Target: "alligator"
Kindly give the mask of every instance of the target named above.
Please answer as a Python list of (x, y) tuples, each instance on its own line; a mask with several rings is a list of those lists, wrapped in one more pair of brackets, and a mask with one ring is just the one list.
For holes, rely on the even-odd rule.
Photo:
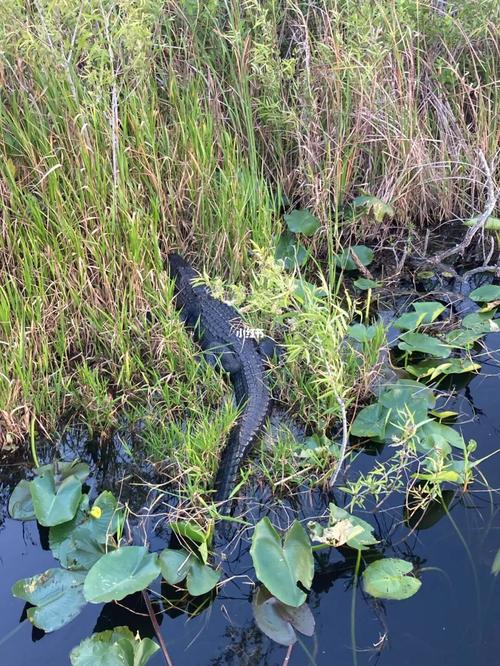
[(241, 465), (247, 457), (258, 439), (269, 414), (272, 402), (271, 394), (266, 377), (265, 361), (277, 351), (273, 340), (267, 336), (260, 339), (246, 326), (235, 308), (213, 296), (207, 286), (200, 284), (198, 272), (177, 253), (172, 253), (167, 256), (166, 268), (174, 284), (174, 304), (184, 324), (193, 331), (196, 340), (202, 348), (206, 360), (229, 374), (237, 404), (241, 411), (237, 422), (230, 433), (222, 455), (215, 481), (215, 501), (220, 502), (228, 499), (235, 485)]

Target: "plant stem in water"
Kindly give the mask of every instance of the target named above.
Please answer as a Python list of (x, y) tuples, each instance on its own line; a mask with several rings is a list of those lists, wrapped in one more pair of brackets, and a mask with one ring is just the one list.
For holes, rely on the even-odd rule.
[(171, 660), (165, 643), (163, 639), (159, 625), (152, 605), (146, 590), (142, 590), (142, 595), (146, 605), (153, 627), (161, 649), (165, 660), (168, 666), (173, 666), (173, 662)]

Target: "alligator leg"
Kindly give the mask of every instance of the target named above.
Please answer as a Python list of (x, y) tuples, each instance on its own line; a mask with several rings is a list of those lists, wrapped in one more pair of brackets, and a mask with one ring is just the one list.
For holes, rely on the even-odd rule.
[(226, 348), (217, 341), (204, 333), (200, 341), (201, 346), (204, 351), (204, 356), (208, 363), (214, 367), (222, 367), (223, 370), (228, 373), (232, 373), (239, 372), (241, 368), (241, 361), (236, 353)]
[(257, 345), (257, 349), (262, 358), (269, 361), (276, 357), (279, 361), (283, 354), (283, 348), (279, 345), (271, 338), (268, 336), (264, 336)]

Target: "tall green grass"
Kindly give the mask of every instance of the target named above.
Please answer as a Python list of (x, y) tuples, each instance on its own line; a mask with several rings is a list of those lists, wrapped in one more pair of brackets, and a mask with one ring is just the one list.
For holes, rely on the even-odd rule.
[[(284, 204), (313, 209), (323, 224), (311, 245), (325, 265), (341, 241), (406, 237), (415, 226), (473, 214), (482, 207), (483, 195), (475, 152), (479, 147), (491, 162), (498, 142), (499, 97), (495, 80), (499, 58), (493, 2), (455, 2), (444, 15), (415, 0), (372, 2), (321, 0), (315, 3), (267, 0), (226, 1), (86, 0), (78, 4), (61, 0), (3, 0), (0, 33), (0, 193), (2, 208), (0, 256), (0, 444), (13, 446), (33, 425), (50, 435), (62, 414), (76, 413), (97, 433), (107, 433), (124, 410), (144, 419), (159, 405), (164, 424), (189, 414), (199, 433), (208, 409), (221, 407), (229, 390), (211, 369), (200, 370), (192, 343), (172, 311), (170, 287), (162, 270), (162, 258), (171, 249), (180, 249), (209, 273), (255, 286), (253, 245), (271, 247), (281, 229), (280, 212)], [(332, 297), (333, 324), (324, 321), (313, 302), (304, 307), (302, 327), (315, 320), (318, 345), (327, 339), (329, 324), (335, 328), (325, 347), (308, 352), (308, 336), (290, 337), (296, 347), (281, 387), (293, 380), (293, 400), (320, 431), (337, 416), (327, 368), (338, 380), (334, 389), (353, 398), (351, 384), (360, 372), (337, 351), (353, 308)], [(365, 219), (342, 223), (340, 206), (364, 191), (394, 203), (397, 222), (383, 228)], [(227, 431), (230, 409), (203, 446), (193, 442), (193, 449), (220, 445)], [(148, 428), (155, 451), (175, 450), (158, 444), (176, 438)], [(332, 412), (325, 418), (323, 396), (330, 395)], [(271, 314), (248, 312), (274, 326)], [(206, 454), (195, 458), (202, 471)]]

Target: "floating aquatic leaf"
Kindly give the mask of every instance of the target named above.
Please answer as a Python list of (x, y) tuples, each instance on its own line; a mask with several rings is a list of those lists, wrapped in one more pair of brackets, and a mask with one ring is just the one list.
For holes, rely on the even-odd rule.
[(445, 310), (445, 306), (438, 302), (421, 302), (412, 304), (414, 312), (406, 312), (392, 323), (394, 327), (404, 330), (413, 330), (422, 325), (429, 325)]
[(301, 233), (306, 236), (312, 236), (320, 228), (320, 222), (310, 211), (303, 209), (296, 209), (290, 213), (283, 215), (288, 228), (293, 233)]
[(260, 630), (273, 640), (282, 645), (292, 645), (298, 640), (294, 628), (305, 635), (310, 636), (314, 633), (315, 622), (309, 607), (305, 603), (298, 607), (287, 606), (270, 594), (264, 586), (260, 586), (255, 589), (252, 601), (252, 607), (255, 620)]
[(17, 581), (12, 588), (12, 595), (35, 606), (28, 609), (27, 614), (29, 621), (37, 627), (47, 632), (55, 631), (74, 619), (80, 612), (86, 603), (83, 593), (83, 586), (86, 574), (81, 572), (72, 572), (62, 569), (50, 569), (43, 573), (29, 578)]
[(159, 556), (159, 564), (163, 578), (171, 585), (176, 585), (186, 578), (192, 559), (196, 556), (183, 549), (176, 550), (167, 548), (162, 551)]
[(413, 498), (410, 494), (404, 511), (405, 521), (408, 526), (412, 529), (422, 530), (431, 528), (448, 513), (448, 508), (455, 495), (455, 491), (448, 489), (441, 490), (441, 496), (434, 499), (429, 499), (425, 497), (425, 484), (421, 484), (413, 494)]
[(255, 528), (250, 551), (257, 577), (268, 589), (275, 596), (284, 603), (291, 606), (298, 607), (305, 601), (306, 595), (298, 586), (297, 582), (301, 582), (306, 589), (310, 589), (314, 572), (314, 564), (310, 542), (304, 529), (298, 521), (294, 522), (288, 531), (283, 542), (267, 517), (259, 521)]
[(364, 408), (357, 414), (353, 423), (352, 423), (350, 432), (352, 436), (369, 438), (380, 442), (384, 441), (386, 422), (386, 411), (381, 404), (377, 402)]
[(58, 525), (71, 520), (75, 515), (80, 503), (82, 495), (82, 481), (76, 476), (72, 475), (64, 477), (60, 484), (56, 485), (54, 476), (49, 470), (35, 478), (30, 484), (31, 493), (35, 515), (40, 524), (47, 527)]
[(56, 484), (71, 476), (75, 477), (83, 483), (88, 478), (90, 471), (88, 464), (77, 460), (71, 461), (56, 461), (52, 463), (38, 467), (33, 470), (36, 476), (46, 475), (48, 474), (54, 477)]
[(451, 353), (451, 346), (442, 342), (436, 338), (430, 336), (426, 334), (410, 332), (402, 335), (398, 347), (403, 350), (408, 351), (412, 353), (417, 352), (428, 354), (434, 357), (443, 358), (448, 358)]
[(140, 639), (139, 635), (135, 636), (129, 628), (124, 626), (93, 634), (90, 638), (85, 639), (69, 653), (72, 666), (145, 666), (150, 657), (159, 650), (159, 646), (149, 638)]
[(428, 377), (432, 380), (441, 375), (459, 374), (473, 372), (480, 370), (481, 365), (467, 358), (452, 358), (444, 361), (433, 359), (427, 359), (415, 365), (407, 365), (405, 368), (409, 373), (419, 378), (419, 379)]
[(187, 573), (186, 582), (186, 586), (189, 593), (193, 596), (199, 596), (207, 593), (213, 589), (216, 586), (220, 579), (221, 572), (212, 568), (208, 565), (201, 562), (195, 557), (191, 561), (191, 563)]
[(480, 287), (472, 291), (469, 296), (470, 299), (477, 302), (485, 302), (485, 303), (493, 301), (500, 300), (500, 285), (489, 284)]
[(363, 266), (367, 266), (373, 261), (374, 253), (372, 249), (364, 245), (360, 245), (345, 249), (338, 255), (333, 257), (335, 265), (347, 271), (351, 271), (358, 270), (358, 267), (352, 257), (351, 252), (355, 254)]
[(330, 522), (348, 520), (354, 527), (358, 528), (357, 533), (351, 535), (346, 541), (346, 545), (357, 550), (363, 550), (377, 543), (377, 541), (373, 535), (374, 528), (367, 522), (351, 514), (343, 508), (339, 507), (332, 503), (329, 504)]
[(15, 487), (10, 497), (8, 508), (10, 516), (14, 519), (19, 520), (35, 520), (35, 515), (32, 501), (30, 481), (22, 479)]
[(327, 294), (325, 290), (303, 279), (293, 281), (295, 285), (294, 291), (294, 295), (297, 299), (303, 303), (317, 300), (319, 298), (323, 298), (327, 296)]
[(147, 548), (140, 546), (124, 546), (101, 557), (90, 569), (85, 580), (84, 593), (86, 600), (92, 603), (99, 603), (122, 599), (128, 595), (146, 588), (160, 573), (157, 554), (148, 552)]
[(75, 569), (90, 569), (97, 560), (109, 550), (109, 540), (116, 532), (121, 513), (117, 509), (117, 500), (110, 491), (103, 491), (95, 501), (93, 507), (89, 510), (88, 495), (83, 495), (81, 503), (76, 515), (71, 521), (50, 528), (49, 535), (49, 545), (54, 555), (61, 563), (64, 568)]
[(419, 590), (421, 583), (417, 578), (407, 575), (412, 572), (413, 568), (411, 563), (400, 559), (392, 558), (386, 558), (374, 562), (368, 565), (363, 574), (363, 585), (365, 592), (374, 597), (387, 599), (400, 600), (406, 599), (412, 596)]
[(165, 549), (160, 553), (159, 560), (159, 564), (163, 578), (171, 585), (176, 585), (186, 578), (186, 586), (189, 593), (193, 596), (199, 596), (205, 594), (211, 590), (216, 586), (220, 579), (221, 572), (214, 569), (207, 564), (199, 560), (197, 556), (184, 549), (177, 550), (169, 549)]

